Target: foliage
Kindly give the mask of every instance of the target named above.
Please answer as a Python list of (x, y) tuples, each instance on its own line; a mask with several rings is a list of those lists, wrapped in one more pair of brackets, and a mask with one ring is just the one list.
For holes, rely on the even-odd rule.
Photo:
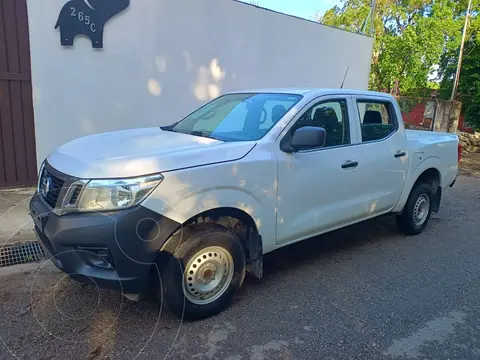
[[(476, 128), (480, 128), (480, 37), (478, 33), (480, 29), (480, 20), (477, 12), (479, 1), (474, 1), (472, 15), (470, 18), (466, 39), (464, 53), (456, 99), (462, 101), (462, 111), (465, 115), (465, 121)], [(458, 40), (455, 47), (446, 50), (442, 56), (439, 67), (438, 75), (441, 80), (439, 94), (439, 98), (450, 99), (457, 67), (459, 55), (459, 44), (460, 40)], [(462, 34), (458, 34), (459, 39)]]
[[(428, 79), (444, 53), (457, 48), (460, 40), (458, 36), (461, 31), (464, 17), (459, 9), (466, 9), (466, 0), (377, 0), (373, 21), (373, 26), (375, 38), (372, 55), (370, 86), (371, 90), (394, 92), (397, 83), (401, 95), (418, 96), (428, 85)], [(341, 6), (336, 6), (329, 10), (318, 20), (322, 23), (358, 33), (369, 29), (370, 25), (365, 23), (370, 11), (371, 0), (342, 0)]]

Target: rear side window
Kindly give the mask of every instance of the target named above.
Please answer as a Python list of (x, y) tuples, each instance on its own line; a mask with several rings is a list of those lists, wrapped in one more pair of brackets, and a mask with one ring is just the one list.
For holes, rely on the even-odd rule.
[(377, 141), (385, 138), (398, 129), (397, 123), (392, 105), (390, 102), (365, 101), (359, 100), (357, 103), (361, 125), (362, 142)]

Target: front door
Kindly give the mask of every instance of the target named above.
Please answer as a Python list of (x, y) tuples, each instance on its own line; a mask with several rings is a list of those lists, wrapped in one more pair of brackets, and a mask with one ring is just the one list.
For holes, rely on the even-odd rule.
[(365, 204), (367, 200), (361, 190), (361, 174), (354, 160), (357, 131), (352, 114), (353, 104), (349, 96), (332, 96), (321, 98), (311, 103), (287, 131), (286, 137), (301, 126), (317, 126), (326, 129), (326, 142), (324, 147), (290, 153), (286, 153), (278, 149), (278, 196), (277, 219), (277, 244), (285, 244), (318, 234), (354, 221), (365, 212)]

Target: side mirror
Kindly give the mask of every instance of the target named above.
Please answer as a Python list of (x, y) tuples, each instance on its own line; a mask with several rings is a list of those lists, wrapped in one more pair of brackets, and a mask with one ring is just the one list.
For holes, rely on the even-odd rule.
[(293, 135), (290, 143), (291, 147), (294, 151), (311, 149), (314, 148), (322, 147), (325, 145), (326, 137), (326, 132), (324, 128), (311, 126), (304, 126), (296, 130)]

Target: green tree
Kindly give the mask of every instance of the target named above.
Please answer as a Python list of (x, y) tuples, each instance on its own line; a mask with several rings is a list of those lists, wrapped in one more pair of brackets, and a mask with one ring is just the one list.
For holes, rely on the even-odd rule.
[[(480, 20), (478, 17), (478, 6), (480, 1), (473, 1), (472, 12), (470, 17), (466, 35), (466, 39), (462, 64), (458, 88), (455, 99), (462, 101), (462, 111), (465, 115), (465, 121), (476, 128), (480, 128), (480, 39), (479, 35), (480, 25)], [(458, 33), (450, 48), (446, 48), (441, 58), (438, 73), (439, 79), (441, 79), (439, 97), (445, 99), (450, 99), (457, 67), (459, 56), (459, 46), (462, 33)], [(464, 8), (459, 10), (457, 17), (464, 20), (466, 9), (466, 3)]]
[[(459, 9), (465, 1), (448, 0), (377, 0), (373, 21), (373, 28), (375, 32), (375, 37), (372, 55), (370, 86), (372, 90), (392, 92), (397, 84), (402, 95), (418, 96), (428, 84), (428, 78), (446, 51), (456, 47), (458, 43), (453, 43), (462, 26), (459, 14)], [(318, 20), (324, 24), (355, 32), (362, 32), (371, 25), (365, 23), (370, 11), (371, 0), (343, 0), (340, 6), (336, 6), (329, 10)]]

